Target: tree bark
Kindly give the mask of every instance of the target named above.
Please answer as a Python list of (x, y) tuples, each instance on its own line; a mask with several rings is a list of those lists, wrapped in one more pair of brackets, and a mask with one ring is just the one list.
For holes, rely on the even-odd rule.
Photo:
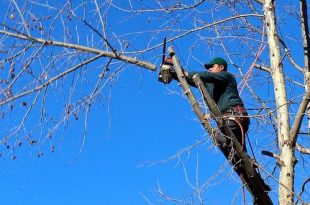
[(264, 6), (264, 11), (266, 31), (268, 39), (269, 49), (270, 54), (271, 74), (274, 84), (274, 90), (277, 112), (278, 134), (277, 132), (279, 151), (280, 149), (280, 159), (283, 163), (283, 166), (280, 167), (279, 186), (279, 204), (282, 205), (292, 204), (293, 202), (294, 171), (295, 158), (292, 145), (291, 144), (292, 140), (290, 137), (290, 129), (288, 109), (286, 89), (285, 88), (285, 81), (283, 72), (283, 68), (279, 41), (276, 29), (276, 23), (274, 1), (272, 0), (266, 0)]

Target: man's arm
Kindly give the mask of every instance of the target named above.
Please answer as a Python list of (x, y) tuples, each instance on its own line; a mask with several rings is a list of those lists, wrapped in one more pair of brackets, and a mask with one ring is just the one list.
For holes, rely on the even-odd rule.
[(190, 79), (196, 74), (198, 74), (202, 80), (203, 82), (218, 83), (231, 83), (233, 76), (229, 73), (225, 71), (223, 71), (219, 73), (203, 72), (186, 72), (185, 76)]

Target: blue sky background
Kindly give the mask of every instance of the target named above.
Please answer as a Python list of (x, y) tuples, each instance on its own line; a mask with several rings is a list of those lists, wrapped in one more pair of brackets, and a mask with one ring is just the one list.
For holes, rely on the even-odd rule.
[[(183, 148), (191, 145), (197, 140), (202, 139), (204, 133), (199, 123), (195, 121), (189, 105), (181, 96), (169, 95), (167, 89), (157, 82), (155, 73), (146, 72), (142, 82), (137, 77), (131, 81), (127, 81), (121, 77), (114, 88), (110, 106), (110, 116), (106, 114), (106, 109), (101, 106), (95, 106), (96, 112), (91, 113), (91, 119), (95, 118), (94, 122), (89, 122), (88, 135), (83, 150), (79, 153), (81, 142), (81, 132), (69, 131), (61, 144), (57, 146), (55, 153), (46, 153), (40, 158), (36, 157), (37, 148), (30, 152), (25, 147), (25, 155), (18, 155), (16, 160), (5, 159), (1, 161), (1, 195), (0, 202), (4, 204), (100, 204), (147, 204), (142, 195), (152, 200), (156, 199), (156, 188), (160, 185), (162, 189), (173, 196), (181, 196), (191, 190), (186, 186), (182, 163), (187, 168), (193, 184), (194, 180), (193, 172), (196, 166), (196, 159), (199, 158), (199, 175), (203, 178), (211, 177), (225, 161), (221, 154), (213, 149), (206, 151), (206, 146), (192, 151), (188, 154), (183, 154), (181, 158), (153, 165), (150, 161), (164, 160)], [(212, 183), (217, 183), (210, 189), (225, 189), (225, 198), (216, 194), (208, 195), (206, 200), (212, 204), (225, 204), (239, 186), (231, 182), (218, 178)], [(128, 70), (128, 73), (135, 73), (139, 75), (140, 71)], [(161, 122), (163, 118), (168, 118), (168, 121)], [(231, 186), (232, 190), (226, 189), (227, 185)], [(235, 176), (235, 181), (239, 180)]]
[[(38, 127), (33, 127), (40, 116), (40, 101), (25, 124), (25, 129), (10, 142), (9, 146), (2, 143), (0, 150), (3, 155), (0, 159), (0, 205), (43, 204), (48, 205), (61, 204), (90, 205), (151, 204), (175, 204), (164, 201), (158, 192), (158, 188), (170, 196), (178, 199), (190, 201), (198, 178), (199, 184), (207, 183), (207, 190), (203, 195), (205, 204), (242, 204), (242, 191), (240, 181), (219, 151), (214, 147), (194, 114), (188, 101), (180, 95), (181, 88), (174, 82), (165, 86), (157, 81), (157, 73), (131, 65), (126, 65), (119, 75), (108, 85), (90, 108), (87, 126), (87, 137), (83, 139), (84, 120), (85, 116), (83, 112), (78, 113), (79, 121), (71, 117), (68, 124), (61, 126), (51, 141), (46, 137), (53, 124), (49, 121)], [(112, 7), (108, 10), (107, 23), (107, 34), (112, 45), (118, 50), (122, 48), (127, 52), (134, 52), (145, 48), (147, 43), (151, 46), (161, 43), (165, 34), (169, 39), (197, 26), (232, 15), (225, 5), (208, 3), (189, 13), (188, 10), (172, 13), (160, 12), (131, 14)], [(68, 76), (64, 85), (59, 81), (48, 89), (50, 94), (46, 99), (47, 115), (59, 117), (71, 94), (74, 101), (92, 90), (107, 60), (103, 58)], [(211, 28), (203, 30), (168, 43), (168, 46), (174, 46), (182, 65), (189, 70), (203, 70), (201, 65), (213, 57), (224, 55), (223, 48)], [(43, 33), (37, 29), (41, 22), (33, 21), (31, 25), (31, 34), (37, 37), (49, 37), (54, 40), (76, 43), (104, 50), (102, 40), (77, 18), (68, 19), (65, 8), (64, 13), (55, 20), (42, 20), (45, 29)], [(235, 29), (223, 32), (225, 43), (234, 63), (238, 64), (244, 74), (253, 62), (253, 56), (257, 51), (261, 37), (253, 34), (249, 35), (253, 39), (233, 38), (229, 35), (243, 35), (247, 32), (244, 28)], [(252, 119), (250, 134), (256, 156), (260, 163), (271, 172), (275, 165), (275, 160), (259, 155), (261, 150), (277, 151), (272, 127), (265, 124), (265, 119)], [(52, 76), (81, 62), (86, 56), (82, 54), (75, 55), (62, 48), (47, 49), (43, 51), (44, 56), (32, 65), (35, 74), (39, 77), (43, 68), (53, 61), (51, 55), (60, 52), (66, 53), (59, 58), (55, 67), (48, 72)], [(272, 89), (270, 76), (263, 72), (254, 70), (249, 80), (250, 84), (270, 106), (274, 106)], [(14, 109), (8, 112), (9, 107), (3, 106), (1, 112), (9, 113), (2, 119), (4, 126), (0, 131), (1, 137), (11, 131), (20, 121), (26, 108), (19, 104), (25, 99), (29, 104), (34, 94), (14, 103)], [(20, 8), (26, 8), (41, 18), (56, 14), (66, 1), (58, 1), (48, 2), (52, 7), (46, 7), (43, 1), (18, 2)], [(0, 8), (1, 21), (25, 33), (23, 26), (19, 23), (18, 13), (10, 1), (2, 1)], [(79, 17), (83, 17), (101, 32), (101, 28), (93, 3), (78, 7), (79, 2), (74, 1), (72, 6)], [(162, 47), (137, 55), (125, 53), (160, 65)], [(257, 113), (258, 104), (245, 88), (241, 95), (252, 116)], [(290, 31), (290, 26), (296, 25), (296, 21), (289, 21), (283, 18), (281, 22), (281, 35), (300, 35)], [(296, 184), (309, 175), (308, 166), (300, 163), (296, 175)], [(289, 84), (289, 97), (298, 96), (303, 90), (293, 84)], [(33, 137), (40, 141), (32, 146), (27, 143), (27, 136), (22, 135), (32, 129)], [(156, 7), (149, 2), (133, 2), (135, 8)], [(269, 178), (273, 190), (270, 195), (276, 204), (277, 184)], [(16, 87), (17, 90), (23, 88), (32, 78), (26, 75)], [(299, 42), (291, 41), (288, 46), (295, 51), (300, 51)], [(237, 77), (240, 84), (240, 72), (229, 62), (229, 68)], [(290, 66), (286, 66), (287, 71), (298, 80), (303, 81)], [(261, 29), (261, 25), (255, 16), (246, 19)], [(9, 68), (6, 64), (0, 76), (7, 79)], [(129, 8), (128, 1), (115, 3), (122, 8)], [(268, 62), (267, 46), (260, 60)], [(241, 13), (250, 13), (246, 6), (238, 5)], [(121, 64), (113, 61), (111, 73)], [(188, 151), (184, 149), (200, 141), (201, 143)], [(6, 40), (2, 50), (15, 40)], [(18, 63), (22, 64), (27, 58), (21, 56)], [(301, 56), (296, 55), (297, 62), (302, 63)], [(76, 83), (76, 89), (72, 91), (69, 86)], [(247, 202), (251, 205), (251, 197), (247, 193)], [(16, 16), (12, 21), (8, 18), (12, 13)], [(125, 41), (129, 41), (129, 47), (124, 49)], [(298, 139), (305, 143), (306, 138), (302, 136)], [(189, 6), (192, 1), (181, 1)], [(23, 146), (16, 146), (20, 139)], [(63, 29), (63, 25), (68, 26), (69, 31)], [(50, 28), (50, 37), (45, 33)], [(36, 46), (28, 51), (35, 52)], [(27, 12), (27, 18), (31, 19), (31, 15)], [(304, 199), (310, 199), (307, 193)], [(194, 90), (199, 100), (200, 95)], [(56, 146), (53, 153), (51, 146)], [(1, 59), (7, 56), (0, 54)], [(106, 7), (102, 6), (103, 14)], [(195, 198), (194, 204), (199, 204)], [(276, 169), (275, 176), (279, 175)], [(287, 65), (287, 59), (283, 61)], [(176, 154), (183, 150), (182, 154)], [(43, 156), (38, 157), (41, 152)]]

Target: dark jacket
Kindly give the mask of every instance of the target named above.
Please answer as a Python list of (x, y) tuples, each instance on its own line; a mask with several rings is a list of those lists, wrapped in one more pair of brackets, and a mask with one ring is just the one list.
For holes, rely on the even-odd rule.
[(191, 86), (195, 86), (196, 87), (192, 79), (193, 75), (198, 74), (202, 80), (208, 92), (219, 108), (221, 112), (221, 113), (225, 113), (228, 109), (237, 105), (243, 105), (243, 103), (239, 95), (237, 88), (237, 83), (235, 78), (234, 75), (226, 71), (222, 71), (218, 73), (213, 73), (206, 71), (204, 72), (190, 72), (188, 77), (187, 80)]

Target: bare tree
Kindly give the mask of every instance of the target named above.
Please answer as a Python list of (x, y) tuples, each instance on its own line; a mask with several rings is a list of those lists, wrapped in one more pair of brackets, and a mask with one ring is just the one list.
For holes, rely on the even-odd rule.
[[(308, 8), (306, 0), (302, 0), (298, 3), (289, 1), (285, 2), (268, 0), (244, 1), (208, 1), (202, 0), (190, 1), (184, 0), (162, 1), (101, 1), (97, 0), (83, 1), (65, 1), (60, 5), (50, 1), (23, 1), (9, 0), (2, 3), (1, 10), (0, 47), (0, 91), (1, 118), (4, 124), (11, 125), (0, 130), (2, 144), (7, 148), (6, 155), (15, 158), (14, 149), (26, 142), (32, 145), (39, 142), (48, 145), (53, 152), (54, 146), (54, 136), (63, 135), (62, 131), (74, 120), (81, 119), (84, 125), (83, 136), (86, 136), (88, 115), (91, 105), (103, 99), (104, 93), (124, 69), (145, 68), (154, 71), (161, 58), (162, 39), (167, 35), (168, 43), (176, 45), (181, 56), (181, 63), (183, 67), (190, 70), (199, 66), (210, 57), (221, 55), (229, 60), (231, 72), (235, 73), (240, 81), (240, 90), (252, 117), (250, 136), (259, 142), (254, 150), (257, 156), (261, 150), (266, 150), (274, 158), (258, 157), (264, 175), (272, 179), (273, 189), (277, 189), (279, 204), (305, 203), (309, 198), (306, 188), (309, 181), (309, 166), (306, 160), (309, 154), (309, 129), (310, 124), (309, 91), (309, 49)], [(306, 173), (296, 179), (296, 172)]]

